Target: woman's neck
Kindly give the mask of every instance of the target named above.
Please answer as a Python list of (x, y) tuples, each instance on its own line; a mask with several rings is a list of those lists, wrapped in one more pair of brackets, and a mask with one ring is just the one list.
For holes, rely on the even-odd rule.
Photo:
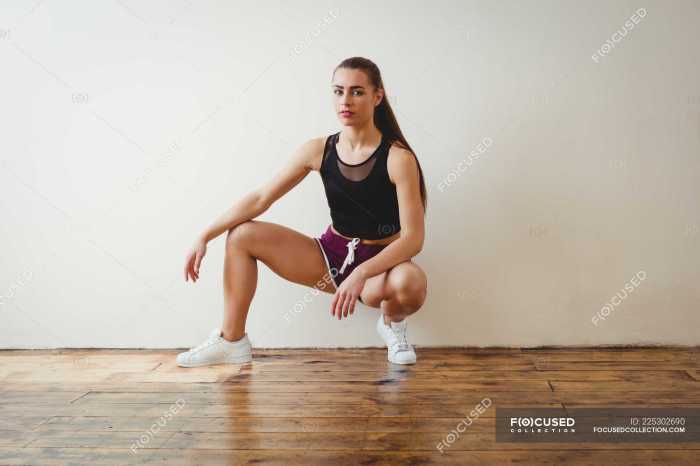
[(360, 128), (349, 126), (345, 127), (341, 132), (340, 137), (341, 144), (346, 145), (353, 152), (360, 151), (366, 147), (377, 147), (381, 141), (382, 133), (373, 125), (370, 125)]

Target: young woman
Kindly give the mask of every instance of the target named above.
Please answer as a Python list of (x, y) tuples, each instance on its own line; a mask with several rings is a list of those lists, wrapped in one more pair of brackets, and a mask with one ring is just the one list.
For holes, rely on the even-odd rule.
[[(335, 111), (344, 129), (338, 133), (309, 140), (300, 146), (287, 164), (269, 183), (245, 196), (202, 233), (186, 258), (185, 279), (196, 282), (208, 242), (227, 231), (224, 271), (224, 316), (222, 328), (216, 328), (202, 344), (177, 356), (178, 366), (190, 367), (227, 363), (244, 363), (252, 360), (251, 346), (245, 327), (248, 310), (257, 285), (257, 260), (261, 261), (277, 274), (290, 281), (334, 294), (330, 309), (331, 315), (339, 319), (354, 314), (356, 300), (381, 311), (376, 327), (388, 348), (388, 361), (399, 364), (414, 364), (417, 356), (406, 338), (406, 318), (421, 307), (426, 297), (427, 283), (425, 272), (410, 259), (421, 251), (424, 240), (424, 218), (426, 206), (426, 190), (421, 167), (401, 131), (387, 99), (379, 69), (372, 61), (358, 56), (343, 61), (334, 70), (331, 83)], [(252, 220), (264, 212), (277, 200), (299, 183), (312, 170), (319, 171), (328, 201), (332, 223), (320, 237), (312, 238), (278, 224)]]

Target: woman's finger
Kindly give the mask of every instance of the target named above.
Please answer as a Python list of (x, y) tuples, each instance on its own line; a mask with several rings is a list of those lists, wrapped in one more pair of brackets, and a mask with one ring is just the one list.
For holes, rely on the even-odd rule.
[(335, 310), (335, 314), (339, 320), (342, 318), (342, 307), (347, 295), (348, 294), (344, 291), (340, 293), (339, 299), (336, 305)]
[(185, 280), (188, 281), (190, 273), (190, 267), (192, 259), (192, 257), (190, 254), (186, 259), (186, 261), (184, 269), (185, 276)]
[(357, 296), (353, 294), (352, 293), (351, 298), (348, 304), (348, 310), (346, 316), (346, 317), (353, 314), (355, 305), (357, 298)]
[(351, 315), (354, 314), (354, 309), (357, 301), (357, 297), (356, 295), (352, 295), (352, 299), (350, 304), (349, 306), (348, 313), (347, 315), (346, 313), (346, 318), (348, 314)]
[(339, 307), (342, 303), (344, 296), (342, 291), (337, 292), (337, 298), (334, 303), (333, 310), (333, 315), (334, 317), (338, 317), (338, 311)]
[(352, 294), (349, 292), (347, 292), (341, 308), (342, 317), (347, 317), (347, 312), (350, 301), (351, 303), (352, 298)]
[(350, 305), (351, 305), (353, 299), (353, 295), (349, 292), (348, 295), (344, 303), (343, 308), (343, 317), (347, 318)]
[(339, 298), (339, 293), (336, 289), (331, 305), (331, 313), (330, 311), (331, 316), (334, 316), (335, 314), (335, 309), (337, 302)]
[(195, 266), (195, 271), (197, 274), (198, 275), (199, 274), (200, 266), (203, 256), (200, 252), (197, 252), (197, 253), (194, 266)]

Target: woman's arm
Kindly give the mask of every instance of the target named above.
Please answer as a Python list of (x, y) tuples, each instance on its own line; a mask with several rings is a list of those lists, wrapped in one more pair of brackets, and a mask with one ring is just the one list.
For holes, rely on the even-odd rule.
[(297, 148), (285, 166), (266, 184), (260, 188), (250, 192), (245, 195), (224, 213), (201, 234), (201, 238), (207, 242), (217, 237), (222, 233), (241, 223), (252, 219), (264, 213), (271, 205), (304, 179), (313, 168), (314, 160), (323, 149), (323, 138), (315, 138), (306, 142)]
[(390, 179), (396, 186), (401, 227), (399, 238), (391, 243), (375, 256), (356, 267), (337, 289), (331, 304), (331, 314), (336, 316), (340, 319), (354, 313), (354, 307), (367, 279), (384, 272), (392, 267), (413, 257), (421, 251), (424, 240), (424, 211), (420, 194), (419, 173), (417, 163), (414, 156), (409, 150), (392, 147), (389, 153), (387, 164)]
[(420, 193), (419, 172), (414, 155), (408, 150), (397, 148), (391, 148), (387, 163), (390, 180), (396, 185), (401, 227), (399, 238), (391, 243), (379, 253), (354, 269), (362, 278), (366, 279), (384, 272), (392, 267), (413, 257), (421, 251), (424, 241), (424, 212)]
[(200, 265), (205, 254), (207, 243), (221, 234), (239, 224), (254, 218), (266, 211), (272, 204), (295, 186), (316, 166), (323, 153), (324, 143), (324, 138), (315, 138), (301, 145), (293, 154), (285, 166), (266, 184), (260, 188), (248, 193), (225, 212), (200, 235), (186, 257), (184, 273), (186, 280), (198, 281)]

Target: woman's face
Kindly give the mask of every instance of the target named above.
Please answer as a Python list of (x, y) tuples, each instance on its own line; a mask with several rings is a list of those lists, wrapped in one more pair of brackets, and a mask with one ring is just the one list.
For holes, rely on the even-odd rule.
[(373, 118), (375, 106), (379, 104), (383, 96), (383, 91), (375, 88), (370, 83), (367, 76), (363, 71), (343, 68), (339, 68), (334, 73), (332, 85), (334, 108), (341, 123), (347, 126), (362, 126)]

